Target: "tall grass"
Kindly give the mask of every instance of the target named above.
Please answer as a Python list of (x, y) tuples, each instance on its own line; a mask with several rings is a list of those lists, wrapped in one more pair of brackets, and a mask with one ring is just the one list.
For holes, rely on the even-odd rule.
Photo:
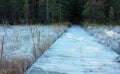
[(17, 33), (19, 28), (17, 26), (16, 29), (15, 27), (13, 31), (15, 39), (14, 43), (18, 43), (19, 39), (19, 33)]
[(2, 39), (1, 51), (1, 62), (3, 62), (3, 55), (4, 43), (4, 35)]
[[(3, 49), (5, 52), (4, 46), (7, 39), (4, 39), (9, 37), (5, 37), (10, 35), (8, 33), (7, 35), (7, 31), (8, 30), (4, 29), (4, 33), (5, 33), (3, 37), (2, 38), (2, 42), (1, 40), (2, 46), (1, 44), (1, 49), (0, 60), (1, 58), (0, 67), (0, 74), (23, 74), (26, 69), (27, 71), (27, 69), (40, 55), (44, 53), (44, 52), (54, 41), (55, 40), (59, 37), (59, 34), (56, 33), (60, 33), (59, 31), (61, 31), (61, 34), (63, 32), (59, 29), (60, 27), (61, 26), (52, 27), (54, 28), (53, 30), (49, 29), (55, 33), (55, 37), (50, 34), (52, 33), (48, 32), (48, 33), (49, 34), (45, 33), (45, 37), (43, 37), (41, 36), (41, 32), (43, 32), (43, 31), (46, 32), (45, 30), (41, 31), (41, 30), (38, 25), (34, 26), (29, 26), (28, 30), (30, 34), (31, 37), (30, 37), (32, 41), (32, 48), (30, 48), (30, 55), (31, 55), (30, 57), (28, 53), (28, 56), (27, 54), (18, 56), (14, 56), (14, 53), (13, 56), (9, 56), (10, 59), (5, 58), (7, 57), (3, 58), (3, 52), (4, 54)], [(13, 31), (14, 34), (12, 35), (15, 36), (11, 38), (15, 38), (13, 42), (15, 42), (15, 44), (19, 42), (19, 32), (20, 31), (16, 30), (20, 28), (15, 28)], [(16, 48), (15, 52), (17, 50)]]

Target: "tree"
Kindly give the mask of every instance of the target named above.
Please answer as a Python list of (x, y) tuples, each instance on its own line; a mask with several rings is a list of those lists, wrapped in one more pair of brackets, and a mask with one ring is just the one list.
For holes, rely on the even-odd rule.
[(114, 12), (113, 7), (111, 7), (109, 13), (109, 21), (111, 25), (114, 21)]
[(120, 21), (120, 10), (119, 12), (120, 8), (120, 0), (88, 0), (86, 4), (85, 5), (83, 13), (84, 19), (86, 21), (92, 22), (105, 23), (112, 22), (110, 23), (116, 22), (120, 23), (120, 22), (117, 21)]
[(120, 0), (0, 0), (0, 23), (3, 20), (14, 23), (21, 23), (21, 19), (23, 23), (39, 23), (39, 22), (43, 23), (60, 22), (64, 21), (79, 22), (84, 19), (86, 21), (90, 22), (94, 22), (103, 23), (111, 21), (120, 23), (119, 22), (120, 20)]
[(29, 5), (28, 0), (25, 0), (24, 6), (23, 10), (24, 9), (25, 22), (28, 23), (29, 19)]
[(9, 18), (9, 14), (6, 14), (10, 12), (9, 5), (9, 0), (0, 0), (0, 22), (2, 22), (3, 24), (3, 22), (8, 20)]
[[(17, 23), (18, 22), (20, 17), (21, 17), (23, 6), (23, 2), (24, 4), (23, 0), (10, 0), (8, 1), (9, 5), (8, 3), (9, 9), (8, 7), (9, 13), (10, 13), (8, 17), (9, 17), (9, 21), (15, 23)], [(8, 14), (8, 13), (7, 12), (7, 14)]]
[(87, 0), (71, 0), (71, 8), (72, 8), (70, 12), (72, 13), (70, 15), (72, 16), (69, 18), (72, 18), (71, 21), (76, 22), (80, 22), (82, 19), (82, 13), (84, 5), (86, 1)]
[[(83, 13), (83, 16), (85, 21), (97, 23), (98, 22), (99, 23), (103, 23), (107, 21), (105, 21), (106, 17), (106, 14), (104, 10), (105, 10), (104, 3), (105, 5), (105, 0), (88, 0), (86, 4), (85, 5)], [(106, 8), (106, 10), (107, 10), (107, 9)], [(107, 14), (108, 14), (108, 13), (107, 12)], [(107, 18), (108, 18), (108, 17), (107, 16)]]
[(59, 22), (62, 22), (62, 5), (61, 0), (59, 0)]
[(49, 23), (49, 0), (46, 0), (46, 22)]
[(62, 20), (67, 21), (71, 20), (70, 19), (72, 7), (73, 0), (65, 0), (61, 2), (61, 7), (62, 9), (61, 14)]
[(118, 24), (120, 24), (120, 0), (113, 0), (113, 4), (112, 8), (113, 6), (114, 16), (114, 21)]

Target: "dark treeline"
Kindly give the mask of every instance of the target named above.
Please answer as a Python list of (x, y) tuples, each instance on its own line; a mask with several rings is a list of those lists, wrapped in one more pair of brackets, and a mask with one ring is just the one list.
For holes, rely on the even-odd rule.
[(13, 24), (14, 23), (47, 23), (56, 22), (60, 21), (58, 22), (65, 20), (63, 21), (68, 21), (70, 16), (70, 12), (71, 8), (72, 8), (70, 4), (75, 2), (75, 0), (0, 0), (0, 21), (1, 23), (6, 22)]
[(120, 24), (120, 0), (87, 0), (87, 2), (84, 6), (84, 10), (82, 14), (83, 14), (84, 18), (85, 21), (99, 23), (115, 23)]
[(45, 23), (60, 22), (64, 21), (77, 22), (83, 21), (92, 22), (104, 23), (109, 22), (113, 22), (120, 23), (120, 0), (0, 0), (0, 23), (4, 23), (6, 22), (11, 24), (28, 23)]

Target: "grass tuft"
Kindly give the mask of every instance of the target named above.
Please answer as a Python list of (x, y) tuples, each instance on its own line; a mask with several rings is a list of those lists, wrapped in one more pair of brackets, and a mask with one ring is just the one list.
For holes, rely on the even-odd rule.
[(1, 49), (1, 62), (3, 62), (3, 55), (4, 43), (4, 36), (3, 36)]

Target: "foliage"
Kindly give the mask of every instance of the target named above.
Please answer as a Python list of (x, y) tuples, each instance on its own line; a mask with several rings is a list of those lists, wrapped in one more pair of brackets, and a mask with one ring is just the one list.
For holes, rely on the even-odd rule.
[(6, 22), (10, 24), (25, 23), (48, 23), (61, 22), (68, 21), (76, 23), (74, 22), (80, 22), (84, 20), (85, 21), (92, 22), (105, 23), (112, 22), (110, 23), (115, 22), (119, 24), (120, 24), (120, 5), (120, 0), (0, 0), (0, 23), (4, 23)]
[(112, 23), (116, 22), (116, 23), (120, 24), (118, 21), (120, 21), (120, 10), (119, 12), (120, 8), (120, 0), (88, 0), (85, 5), (84, 8), (83, 14), (82, 12), (85, 21), (91, 22), (95, 23), (93, 22), (97, 23), (95, 22), (100, 23), (110, 23), (108, 22)]
[(114, 15), (114, 19), (116, 22), (116, 23), (120, 25), (120, 0), (113, 0), (113, 9)]

